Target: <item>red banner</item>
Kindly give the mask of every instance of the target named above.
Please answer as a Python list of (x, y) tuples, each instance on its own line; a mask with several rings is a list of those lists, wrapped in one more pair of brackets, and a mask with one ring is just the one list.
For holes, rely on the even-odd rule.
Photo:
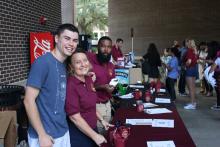
[(30, 35), (30, 60), (31, 64), (33, 63), (35, 59), (36, 59), (42, 55), (46, 54), (46, 53), (51, 51), (52, 49), (53, 51), (54, 45), (54, 39), (53, 35), (49, 32), (31, 32)]

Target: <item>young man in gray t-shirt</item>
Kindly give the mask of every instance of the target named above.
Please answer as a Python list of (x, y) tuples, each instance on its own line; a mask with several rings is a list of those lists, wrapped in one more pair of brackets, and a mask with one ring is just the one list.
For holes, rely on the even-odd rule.
[(66, 120), (66, 114), (64, 109), (66, 94), (66, 67), (64, 62), (67, 57), (72, 55), (76, 48), (78, 43), (78, 38), (79, 34), (77, 28), (71, 24), (63, 24), (58, 27), (55, 37), (55, 41), (56, 45), (53, 51), (42, 56), (35, 60), (35, 61), (32, 65), (27, 82), (27, 86), (24, 100), (24, 104), (29, 118), (30, 124), (28, 131), (28, 141), (30, 147), (43, 147), (41, 146), (50, 147), (70, 147), (70, 142), (69, 137), (68, 126)]

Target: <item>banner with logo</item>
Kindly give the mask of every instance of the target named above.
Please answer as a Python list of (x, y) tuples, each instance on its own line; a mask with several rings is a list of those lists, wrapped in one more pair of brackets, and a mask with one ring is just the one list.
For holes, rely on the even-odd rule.
[(49, 32), (30, 32), (30, 60), (31, 64), (33, 63), (35, 59), (36, 59), (42, 55), (46, 54), (46, 53), (51, 51), (52, 49), (53, 51), (54, 45), (54, 39), (53, 35)]

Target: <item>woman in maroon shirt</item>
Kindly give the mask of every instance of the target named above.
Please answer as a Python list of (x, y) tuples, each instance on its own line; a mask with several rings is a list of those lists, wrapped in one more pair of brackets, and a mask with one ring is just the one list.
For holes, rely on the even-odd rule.
[(186, 81), (189, 92), (190, 97), (191, 101), (190, 103), (185, 106), (184, 105), (184, 109), (196, 109), (196, 104), (195, 87), (195, 83), (196, 77), (198, 73), (197, 66), (197, 59), (198, 59), (197, 55), (197, 51), (196, 47), (195, 42), (194, 40), (189, 40), (187, 46), (188, 48), (184, 60), (185, 58), (186, 74)]
[(84, 147), (90, 147), (99, 146), (107, 140), (101, 135), (97, 133), (97, 118), (101, 122), (103, 126), (107, 129), (112, 126), (104, 120), (101, 116), (96, 110), (96, 103), (97, 97), (96, 93), (91, 76), (87, 76), (90, 68), (90, 64), (85, 53), (81, 50), (77, 50), (67, 61), (67, 65), (69, 70), (69, 76), (67, 80), (67, 85), (66, 104), (65, 108), (69, 118), (68, 120), (71, 145), (73, 147), (79, 146)]

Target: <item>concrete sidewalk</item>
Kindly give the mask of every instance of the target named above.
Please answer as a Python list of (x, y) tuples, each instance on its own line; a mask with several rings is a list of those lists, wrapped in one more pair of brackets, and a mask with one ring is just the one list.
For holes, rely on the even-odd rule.
[(207, 97), (200, 94), (197, 94), (197, 100), (198, 106), (196, 110), (187, 110), (183, 109), (183, 106), (187, 103), (189, 103), (189, 97), (181, 97), (177, 95), (176, 105), (179, 113), (184, 122), (185, 126), (186, 126), (197, 147), (220, 147), (220, 111), (215, 111), (210, 109), (210, 107), (216, 103), (216, 96), (211, 97)]

